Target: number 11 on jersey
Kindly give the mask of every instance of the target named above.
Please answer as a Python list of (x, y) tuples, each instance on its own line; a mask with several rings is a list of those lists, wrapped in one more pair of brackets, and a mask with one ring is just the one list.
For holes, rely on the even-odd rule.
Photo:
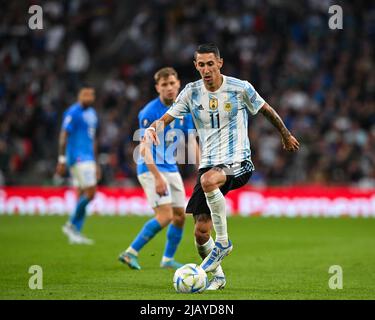
[[(219, 113), (214, 113), (216, 114), (211, 113), (210, 115), (212, 128), (220, 128), (220, 124)], [(215, 121), (216, 122), (216, 126), (215, 123)], [(215, 120), (216, 117), (216, 121)]]

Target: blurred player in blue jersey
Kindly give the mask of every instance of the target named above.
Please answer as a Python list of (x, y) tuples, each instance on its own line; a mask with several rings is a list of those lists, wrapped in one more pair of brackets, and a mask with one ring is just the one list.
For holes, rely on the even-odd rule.
[(93, 240), (87, 238), (80, 233), (85, 220), (87, 206), (94, 197), (96, 190), (97, 180), (99, 177), (99, 169), (96, 164), (96, 136), (98, 124), (98, 120), (96, 112), (92, 106), (95, 100), (95, 92), (93, 88), (89, 87), (83, 87), (79, 92), (77, 102), (69, 107), (64, 114), (62, 126), (59, 139), (59, 151), (58, 162), (56, 172), (60, 175), (64, 175), (68, 166), (74, 183), (79, 190), (79, 198), (75, 209), (72, 213), (70, 219), (62, 228), (63, 233), (67, 235), (70, 243), (75, 244), (93, 244)]
[[(168, 225), (167, 240), (160, 267), (176, 269), (183, 265), (174, 260), (174, 256), (182, 237), (185, 218), (185, 194), (184, 185), (175, 160), (172, 153), (167, 151), (169, 145), (175, 142), (173, 131), (179, 129), (185, 133), (194, 128), (191, 116), (177, 118), (166, 127), (165, 136), (160, 139), (165, 142), (163, 146), (156, 148), (151, 144), (143, 147), (141, 153), (144, 157), (137, 163), (137, 173), (139, 181), (143, 188), (149, 203), (155, 212), (155, 217), (146, 222), (142, 229), (127, 249), (119, 255), (119, 260), (133, 269), (141, 269), (138, 260), (138, 255), (141, 249), (160, 231)], [(148, 103), (139, 113), (139, 124), (141, 129), (147, 128), (153, 122), (165, 114), (178, 95), (180, 84), (177, 73), (173, 68), (167, 67), (159, 70), (154, 77), (156, 83), (155, 87), (159, 97)]]
[[(207, 290), (215, 290), (224, 288), (226, 281), (220, 262), (232, 251), (233, 246), (227, 232), (226, 204), (224, 196), (230, 191), (241, 187), (247, 183), (251, 176), (254, 168), (251, 158), (250, 142), (248, 136), (248, 114), (254, 115), (260, 113), (279, 131), (284, 149), (288, 151), (298, 151), (299, 143), (286, 127), (277, 112), (263, 99), (249, 82), (220, 74), (223, 63), (219, 50), (214, 44), (205, 44), (198, 47), (195, 53), (194, 62), (196, 70), (200, 73), (201, 79), (188, 84), (182, 91), (173, 105), (164, 116), (149, 126), (144, 135), (158, 145), (159, 125), (166, 126), (177, 117), (191, 113), (200, 139), (202, 150), (202, 154), (197, 182), (185, 212), (194, 214), (195, 226), (195, 237), (197, 249), (203, 260), (201, 267), (207, 272), (212, 272), (213, 276)], [(212, 240), (211, 233), (212, 226), (216, 234), (216, 241)]]

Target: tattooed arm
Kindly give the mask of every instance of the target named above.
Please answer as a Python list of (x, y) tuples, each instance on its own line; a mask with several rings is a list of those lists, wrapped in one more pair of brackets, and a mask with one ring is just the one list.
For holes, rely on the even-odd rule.
[(299, 143), (297, 140), (290, 132), (286, 127), (283, 121), (276, 111), (267, 103), (264, 103), (263, 107), (261, 108), (259, 112), (261, 112), (267, 119), (279, 132), (282, 138), (282, 140), (283, 148), (288, 151), (297, 151), (299, 148)]

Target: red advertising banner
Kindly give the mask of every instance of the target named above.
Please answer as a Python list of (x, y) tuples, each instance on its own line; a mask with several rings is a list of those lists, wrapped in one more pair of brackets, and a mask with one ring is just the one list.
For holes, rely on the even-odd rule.
[[(333, 187), (311, 186), (280, 187), (258, 188), (247, 186), (237, 190), (231, 191), (226, 197), (228, 215), (253, 216), (251, 215), (296, 217), (313, 216), (338, 217), (342, 216), (357, 217), (375, 217), (375, 189), (362, 189), (347, 187)], [(77, 199), (75, 189), (58, 187), (6, 187), (0, 189), (0, 215), (64, 215), (70, 213), (74, 209)], [(152, 210), (147, 201), (141, 188), (104, 188), (99, 188), (94, 200), (89, 204), (88, 209), (89, 214), (108, 215), (152, 215)], [(193, 189), (187, 188), (187, 201)]]

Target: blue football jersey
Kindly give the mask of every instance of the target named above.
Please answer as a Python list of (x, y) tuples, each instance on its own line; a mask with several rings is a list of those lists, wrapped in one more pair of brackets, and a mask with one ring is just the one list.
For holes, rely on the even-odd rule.
[(78, 162), (95, 160), (94, 147), (95, 135), (98, 125), (98, 120), (96, 112), (92, 107), (83, 108), (79, 103), (75, 103), (67, 109), (68, 110), (64, 113), (63, 120), (62, 129), (68, 133), (67, 143), (66, 148), (67, 164), (71, 166)]
[[(152, 146), (153, 159), (159, 171), (164, 172), (178, 172), (178, 167), (174, 158), (177, 144), (179, 139), (185, 139), (190, 129), (194, 129), (194, 125), (190, 114), (183, 117), (177, 118), (165, 128), (164, 132), (159, 133), (160, 146)], [(154, 121), (160, 118), (168, 111), (169, 107), (164, 105), (158, 97), (148, 103), (139, 113), (138, 118), (141, 131), (141, 136), (143, 137), (145, 129), (149, 127)], [(145, 163), (143, 158), (139, 158), (137, 165), (137, 173), (138, 175), (149, 171)]]

